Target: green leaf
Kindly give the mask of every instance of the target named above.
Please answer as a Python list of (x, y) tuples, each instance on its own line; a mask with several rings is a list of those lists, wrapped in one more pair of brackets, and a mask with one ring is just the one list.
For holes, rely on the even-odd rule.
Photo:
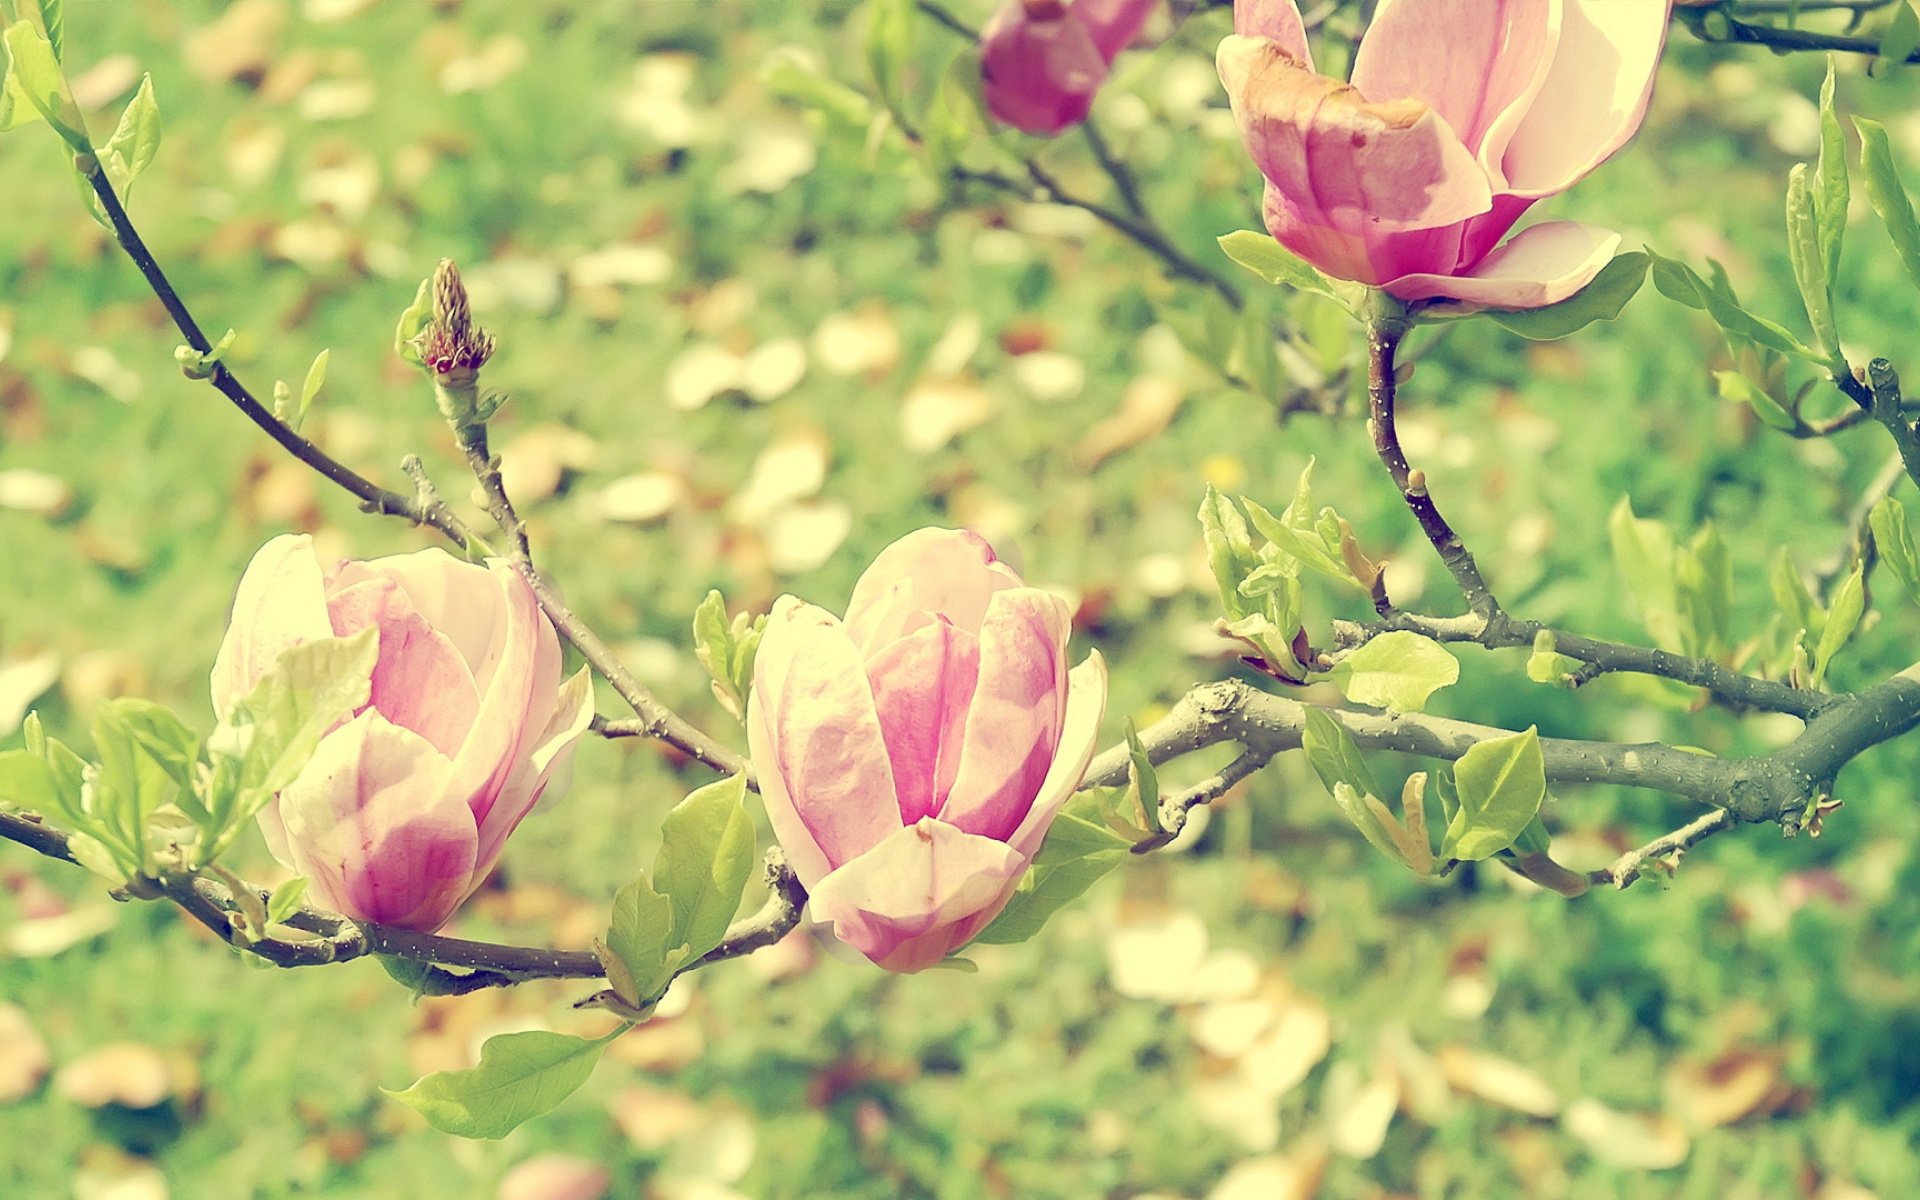
[(1129, 781), (1127, 787), (1127, 800), (1144, 832), (1151, 834), (1164, 830), (1160, 815), (1161, 791), (1157, 776), (1157, 772), (1130, 718), (1126, 723), (1124, 731), (1128, 754)]
[(432, 310), (432, 276), (428, 275), (420, 284), (412, 301), (399, 317), (394, 336), (394, 349), (397, 355), (410, 364), (420, 366), (423, 362), (416, 340), (424, 333), (431, 320)]
[(1646, 281), (1650, 258), (1645, 252), (1635, 251), (1617, 255), (1580, 291), (1558, 303), (1535, 309), (1518, 310), (1486, 309), (1482, 314), (1503, 328), (1530, 340), (1542, 341), (1563, 338), (1595, 322), (1615, 320)]
[(1331, 279), (1284, 248), (1268, 233), (1241, 229), (1219, 238), (1217, 243), (1230, 259), (1269, 284), (1287, 286), (1327, 297), (1341, 304), (1351, 312), (1356, 312), (1364, 289), (1357, 285)]
[(15, 109), (23, 99), (78, 153), (91, 152), (91, 146), (81, 115), (69, 91), (53, 46), (28, 20), (19, 20), (0, 33), (9, 60), (8, 87), (15, 98)]
[(1829, 665), (1853, 634), (1864, 614), (1864, 566), (1856, 565), (1852, 572), (1838, 585), (1829, 603), (1827, 617), (1814, 649), (1812, 665), (1812, 685), (1817, 688), (1824, 682)]
[(1710, 284), (1685, 264), (1653, 254), (1653, 279), (1657, 290), (1667, 297), (1694, 309), (1706, 311), (1728, 336), (1811, 361), (1824, 362), (1825, 357), (1803, 344), (1783, 327), (1742, 307), (1727, 286)]
[(1056, 817), (1030, 869), (1004, 910), (973, 941), (979, 944), (1014, 944), (1031, 939), (1054, 913), (1083, 894), (1129, 855), (1130, 842), (1104, 824), (1099, 814), (1112, 789), (1090, 789), (1075, 795)]
[(1817, 184), (1813, 192), (1814, 210), (1825, 274), (1830, 284), (1838, 278), (1850, 196), (1850, 183), (1845, 153), (1845, 140), (1835, 104), (1836, 70), (1833, 55), (1828, 55), (1826, 74), (1819, 95), (1820, 127), (1820, 148), (1816, 170)]
[(874, 113), (871, 101), (858, 90), (827, 76), (795, 48), (783, 47), (772, 54), (760, 72), (760, 81), (774, 97), (812, 109), (849, 130), (865, 130), (871, 125)]
[(1841, 371), (1845, 361), (1840, 358), (1839, 338), (1833, 312), (1831, 290), (1807, 165), (1798, 163), (1791, 169), (1786, 197), (1786, 225), (1789, 256), (1796, 282), (1816, 341), (1832, 370)]
[(913, 0), (868, 0), (868, 16), (864, 43), (865, 57), (881, 98), (896, 115), (902, 111), (904, 100), (902, 84), (904, 72), (912, 59), (915, 7)]
[[(711, 677), (715, 696), (726, 709), (738, 719), (744, 720), (748, 685), (751, 674), (751, 649), (756, 649), (761, 625), (749, 626), (729, 620), (724, 599), (719, 590), (711, 590), (694, 612), (692, 627), (696, 657)], [(736, 644), (736, 632), (750, 632), (752, 648)], [(738, 660), (744, 655), (748, 660), (743, 666)]]
[(60, 785), (52, 769), (42, 757), (25, 748), (0, 752), (0, 811), (29, 811), (45, 814), (77, 807), (79, 800), (78, 792), (67, 798), (60, 795)]
[(349, 637), (314, 640), (289, 648), (276, 659), (273, 667), (226, 715), (207, 742), (213, 770), (203, 798), (209, 815), (201, 848), (206, 859), (217, 857), (244, 831), (246, 824), (277, 792), (291, 784), (312, 757), (323, 735), (366, 702), (378, 653), (377, 629), (369, 628)]
[(1536, 728), (1523, 733), (1476, 743), (1455, 765), (1453, 776), (1460, 806), (1449, 822), (1439, 853), (1443, 859), (1482, 860), (1512, 845), (1538, 814), (1546, 791), (1544, 762)]
[(740, 904), (742, 892), (756, 865), (754, 826), (744, 807), (745, 774), (737, 774), (699, 789), (689, 795), (666, 816), (662, 830), (663, 843), (654, 864), (653, 884), (672, 904), (675, 945), (686, 947), (690, 961), (704, 955), (721, 941)]
[[(1915, 288), (1920, 288), (1920, 225), (1907, 192), (1898, 174), (1888, 136), (1880, 123), (1856, 115), (1852, 121), (1861, 139), (1863, 176), (1870, 204), (1891, 238), (1906, 274)], [(1901, 11), (1912, 13), (1904, 3)]]
[(1909, 57), (1920, 44), (1920, 20), (1909, 0), (1899, 0), (1887, 26), (1881, 35), (1877, 56), (1871, 67), (1871, 73), (1883, 76), (1891, 69), (1896, 70), (1906, 64)]
[(1635, 517), (1629, 499), (1623, 496), (1609, 517), (1609, 533), (1616, 568), (1629, 590), (1652, 637), (1660, 647), (1676, 653), (1683, 650), (1677, 599), (1675, 595), (1675, 550), (1671, 529), (1663, 522)]
[(638, 1009), (654, 1000), (670, 984), (673, 971), (686, 957), (675, 953), (674, 910), (671, 900), (657, 892), (645, 872), (616, 893), (608, 937), (596, 949), (615, 993), (627, 1004)]
[(297, 877), (284, 882), (272, 890), (266, 902), (266, 919), (269, 924), (282, 924), (300, 910), (309, 886), (309, 880), (304, 877)]
[(296, 429), (304, 422), (314, 402), (324, 385), (330, 360), (330, 349), (324, 349), (316, 355), (302, 383), (297, 410), (295, 411), (293, 424)]
[(1880, 558), (1894, 574), (1912, 600), (1920, 605), (1920, 557), (1916, 552), (1904, 504), (1886, 496), (1878, 502), (1869, 514), (1869, 523)]
[(1784, 431), (1798, 430), (1800, 422), (1761, 385), (1738, 370), (1717, 370), (1712, 373), (1716, 383), (1718, 393), (1722, 399), (1750, 406), (1763, 423)]
[(1401, 630), (1378, 635), (1344, 657), (1332, 670), (1332, 676), (1350, 702), (1401, 712), (1420, 712), (1433, 692), (1457, 682), (1460, 664), (1445, 648), (1431, 639), (1414, 632)]
[(1337, 784), (1344, 783), (1360, 794), (1378, 796), (1379, 788), (1351, 736), (1327, 713), (1319, 708), (1307, 707), (1301, 745), (1309, 762), (1329, 792), (1334, 793)]
[(1557, 653), (1557, 639), (1551, 630), (1541, 629), (1536, 634), (1525, 669), (1529, 679), (1538, 683), (1560, 686), (1566, 677), (1577, 671), (1584, 665), (1582, 661)]
[(1252, 611), (1240, 593), (1240, 584), (1260, 563), (1253, 549), (1246, 521), (1231, 501), (1209, 484), (1199, 512), (1209, 563), (1228, 617), (1235, 620), (1245, 617)]
[(530, 1119), (553, 1110), (590, 1077), (605, 1045), (626, 1028), (622, 1027), (606, 1037), (593, 1040), (543, 1031), (511, 1033), (490, 1038), (482, 1047), (480, 1065), (466, 1070), (433, 1073), (403, 1091), (386, 1093), (420, 1112), (437, 1131), (468, 1138), (500, 1138)]
[(1336, 804), (1350, 821), (1377, 850), (1389, 857), (1402, 862), (1406, 861), (1403, 851), (1391, 830), (1397, 823), (1381, 801), (1373, 795), (1361, 793), (1344, 780), (1332, 784), (1331, 791)]
[(1674, 593), (1682, 625), (1682, 643), (1689, 654), (1714, 658), (1732, 643), (1731, 623), (1733, 586), (1731, 562), (1725, 543), (1712, 524), (1708, 523), (1700, 529), (1684, 551), (1675, 551)]
[(1547, 854), (1551, 847), (1551, 837), (1541, 818), (1537, 814), (1515, 840), (1510, 849), (1515, 855)]
[(137, 92), (124, 111), (110, 138), (98, 151), (99, 160), (124, 202), (130, 196), (132, 184), (155, 159), (161, 139), (161, 120), (149, 74), (144, 76)]
[(1776, 552), (1769, 575), (1769, 586), (1776, 604), (1792, 629), (1817, 633), (1824, 623), (1824, 611), (1814, 598), (1793, 562), (1787, 549), (1783, 546)]

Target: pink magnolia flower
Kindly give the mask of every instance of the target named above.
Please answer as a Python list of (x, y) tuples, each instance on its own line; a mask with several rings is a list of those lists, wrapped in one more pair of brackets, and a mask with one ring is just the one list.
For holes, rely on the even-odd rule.
[(1007, 0), (983, 29), (981, 40), (983, 91), (988, 110), (995, 119), (1032, 134), (1052, 135), (1083, 121), (1116, 56), (1137, 37), (1158, 0)]
[(751, 755), (773, 830), (810, 895), (814, 916), (832, 923), (837, 936), (889, 971), (912, 972), (933, 965), (977, 935), (1005, 907), (1057, 813), (1085, 775), (1105, 703), (1106, 671), (1097, 651), (1068, 674), (1070, 614), (1061, 599), (1023, 583), (974, 533), (924, 528), (885, 548), (856, 584), (845, 621), (787, 595), (776, 604), (757, 655), (747, 723)]
[(212, 672), (215, 709), (225, 715), (292, 645), (378, 627), (378, 652), (368, 704), (324, 736), (311, 762), (258, 818), (270, 850), (281, 863), (308, 878), (316, 902), (355, 918), (427, 931), (440, 927), (494, 867), (508, 836), (550, 787), (564, 787), (575, 745), (592, 716), (592, 689), (585, 669), (562, 683), (559, 639), (523, 577), (498, 559), (481, 568), (437, 550), (323, 567), (306, 535), (275, 537), (255, 555), (240, 583), (229, 627)]
[(1531, 204), (1570, 187), (1619, 149), (1642, 123), (1668, 21), (1671, 0), (1383, 0), (1359, 47), (1349, 85), (1314, 73), (1299, 11), (1292, 0), (1236, 0), (1235, 32), (1219, 46), (1218, 67), (1246, 147), (1266, 179), (1264, 214), (1268, 229), (1283, 246), (1329, 275), (1380, 287), (1404, 301), (1443, 297), (1510, 309), (1557, 303), (1585, 286), (1613, 256), (1621, 240), (1617, 233), (1570, 220), (1539, 223), (1498, 244)]

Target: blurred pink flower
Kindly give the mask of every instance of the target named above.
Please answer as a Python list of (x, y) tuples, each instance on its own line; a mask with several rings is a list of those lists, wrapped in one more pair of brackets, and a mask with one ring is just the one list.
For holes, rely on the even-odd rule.
[(378, 627), (378, 655), (368, 704), (325, 736), (301, 774), (259, 816), (268, 848), (281, 863), (309, 879), (314, 901), (352, 917), (431, 932), (443, 924), (492, 869), (509, 835), (550, 787), (565, 787), (574, 747), (592, 716), (592, 689), (585, 670), (562, 683), (559, 639), (524, 578), (502, 560), (483, 567), (459, 561), (440, 550), (323, 567), (306, 535), (275, 537), (255, 555), (242, 580), (212, 675), (213, 704), (223, 715), (271, 670), (280, 652), (297, 644)]
[(833, 924), (837, 936), (889, 971), (913, 972), (933, 965), (979, 933), (1005, 907), (1057, 813), (1081, 781), (1091, 757), (1106, 696), (1106, 667), (1096, 651), (1068, 674), (1069, 613), (1064, 601), (1026, 585), (973, 533), (924, 528), (885, 548), (856, 584), (845, 621), (787, 595), (776, 604), (758, 653), (747, 721), (752, 758), (772, 827), (810, 896), (814, 915)]
[(1568, 220), (1539, 223), (1498, 244), (1533, 202), (1567, 189), (1618, 150), (1640, 127), (1668, 23), (1670, 0), (1383, 0), (1357, 51), (1350, 85), (1316, 74), (1294, 0), (1237, 0), (1234, 32), (1220, 45), (1217, 64), (1246, 147), (1266, 179), (1264, 214), (1268, 230), (1286, 248), (1329, 275), (1376, 286), (1403, 300), (1447, 298), (1505, 308), (1535, 308), (1564, 299), (1586, 285), (1613, 256), (1622, 238), (1612, 231)]
[(1007, 0), (983, 29), (981, 40), (983, 91), (989, 112), (997, 120), (1032, 134), (1052, 135), (1083, 121), (1116, 56), (1134, 40), (1159, 0)]

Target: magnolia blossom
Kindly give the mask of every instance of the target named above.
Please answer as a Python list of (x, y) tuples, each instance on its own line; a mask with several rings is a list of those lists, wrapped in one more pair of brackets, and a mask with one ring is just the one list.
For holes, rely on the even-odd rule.
[(1068, 673), (1070, 613), (1060, 598), (1023, 584), (979, 536), (965, 532), (923, 528), (886, 548), (858, 581), (844, 621), (788, 595), (776, 604), (757, 655), (747, 723), (752, 759), (773, 830), (810, 895), (813, 915), (833, 924), (837, 936), (889, 971), (912, 972), (933, 965), (977, 935), (1005, 907), (1057, 813), (1082, 779), (1091, 757), (1106, 695), (1106, 669), (1097, 651)]
[(377, 628), (378, 652), (366, 705), (323, 737), (313, 758), (258, 818), (269, 849), (282, 864), (308, 878), (315, 901), (355, 918), (429, 931), (442, 925), (496, 864), (509, 835), (549, 788), (564, 787), (575, 745), (592, 717), (591, 686), (585, 669), (563, 683), (559, 640), (525, 580), (505, 561), (468, 565), (437, 549), (382, 559), (321, 564), (307, 536), (276, 537), (257, 553), (243, 577), (212, 675), (213, 704), (223, 716), (272, 668), (281, 652), (297, 644)]
[(1671, 0), (1382, 0), (1356, 54), (1350, 84), (1316, 74), (1294, 0), (1237, 0), (1234, 33), (1219, 46), (1218, 67), (1246, 147), (1266, 179), (1264, 214), (1268, 230), (1286, 248), (1329, 275), (1377, 286), (1403, 300), (1447, 298), (1500, 307), (1525, 309), (1558, 302), (1584, 287), (1613, 256), (1622, 239), (1612, 231), (1568, 220), (1538, 223), (1499, 244), (1520, 216), (1537, 200), (1565, 190), (1621, 148), (1642, 123), (1668, 21)]
[(983, 29), (981, 41), (983, 92), (989, 112), (997, 120), (1032, 134), (1052, 135), (1083, 121), (1116, 56), (1134, 40), (1159, 0), (1007, 0)]

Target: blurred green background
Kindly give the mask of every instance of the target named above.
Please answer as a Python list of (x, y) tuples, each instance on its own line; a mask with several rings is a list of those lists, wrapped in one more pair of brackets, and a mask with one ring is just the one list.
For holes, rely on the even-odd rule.
[[(1689, 857), (1672, 885), (1563, 901), (1488, 864), (1424, 883), (1371, 851), (1292, 756), (1240, 787), (1175, 851), (1128, 863), (1030, 945), (975, 951), (979, 974), (892, 978), (808, 940), (700, 973), (561, 1110), (494, 1144), (446, 1139), (382, 1096), (506, 1029), (581, 1026), (559, 984), (415, 1004), (371, 962), (289, 973), (252, 966), (161, 905), (116, 905), (82, 872), (1, 845), (0, 1195), (24, 1197), (492, 1196), (511, 1167), (551, 1152), (605, 1166), (616, 1197), (1742, 1197), (1920, 1196), (1920, 829), (1912, 739), (1879, 748), (1843, 775), (1825, 837), (1784, 842), (1768, 827), (1721, 836)], [(980, 528), (1033, 580), (1077, 599), (1080, 639), (1116, 666), (1106, 736), (1230, 671), (1193, 515), (1206, 482), (1281, 505), (1303, 466), (1389, 568), (1396, 600), (1448, 613), (1459, 601), (1372, 459), (1346, 386), (1313, 390), (1341, 412), (1286, 416), (1191, 352), (1217, 303), (1078, 211), (936, 184), (893, 135), (792, 99), (813, 78), (873, 90), (861, 63), (865, 10), (855, 3), (68, 0), (67, 62), (98, 136), (151, 71), (166, 137), (131, 211), (205, 326), (240, 331), (230, 361), (261, 395), (331, 347), (330, 376), (308, 433), (384, 483), (417, 451), (452, 497), (462, 475), (424, 386), (391, 352), (391, 325), (437, 257), (456, 257), (501, 348), (486, 376), (514, 396), (494, 430), (544, 566), (643, 679), (709, 730), (744, 746), (689, 653), (688, 617), (709, 587), (753, 611), (787, 590), (837, 609), (875, 550), (929, 522)], [(432, 543), (403, 524), (360, 514), (171, 364), (176, 336), (130, 266), (82, 208), (57, 139), (26, 127), (0, 140), (0, 745), (28, 704), (76, 743), (101, 698), (145, 694), (210, 724), (204, 684), (240, 568), (272, 533), (311, 529), (328, 552), (365, 557)], [(1618, 322), (1540, 346), (1473, 323), (1418, 337), (1402, 436), (1510, 608), (1592, 634), (1644, 639), (1608, 557), (1605, 516), (1620, 496), (1687, 531), (1711, 517), (1731, 544), (1742, 635), (1768, 621), (1767, 556), (1783, 544), (1810, 575), (1840, 562), (1850, 511), (1890, 453), (1877, 428), (1796, 443), (1714, 395), (1719, 335), (1648, 289)], [(1599, 222), (1688, 262), (1720, 258), (1748, 301), (1797, 328), (1779, 215), (1787, 167), (1815, 154), (1818, 59), (1703, 48), (1676, 31), (1644, 135), (1550, 212)], [(573, 793), (534, 817), (453, 933), (578, 947), (599, 930), (610, 893), (651, 857), (659, 815), (702, 776), (648, 743), (584, 746)], [(1257, 224), (1257, 180), (1226, 119), (1210, 56), (1230, 19), (1211, 11), (1122, 60), (1094, 116), (1181, 248), (1233, 279), (1212, 239)], [(1670, 740), (1732, 754), (1778, 745), (1794, 726), (1674, 705), (1657, 690), (1610, 677), (1575, 695), (1526, 680), (1523, 653), (1463, 653), (1464, 674), (1433, 711), (1562, 736)], [(1858, 196), (1841, 315), (1850, 354), (1908, 362), (1916, 302)], [(1570, 787), (1547, 810), (1562, 860), (1593, 868), (1693, 814), (1656, 795)], [(1875, 79), (1842, 62), (1842, 109), (1879, 115), (1920, 163), (1915, 75)], [(1905, 665), (1920, 616), (1888, 604), (1835, 672), (1851, 688)], [(1358, 347), (1315, 301), (1258, 297), (1316, 338), (1288, 369), (1308, 384)], [(1024, 144), (1079, 194), (1104, 197), (1105, 179), (1077, 136)], [(965, 43), (924, 19), (914, 31), (916, 97)], [(1311, 633), (1365, 605), (1330, 589), (1311, 593)], [(1176, 786), (1220, 766), (1225, 749), (1165, 769)], [(257, 841), (233, 865), (271, 877)]]

